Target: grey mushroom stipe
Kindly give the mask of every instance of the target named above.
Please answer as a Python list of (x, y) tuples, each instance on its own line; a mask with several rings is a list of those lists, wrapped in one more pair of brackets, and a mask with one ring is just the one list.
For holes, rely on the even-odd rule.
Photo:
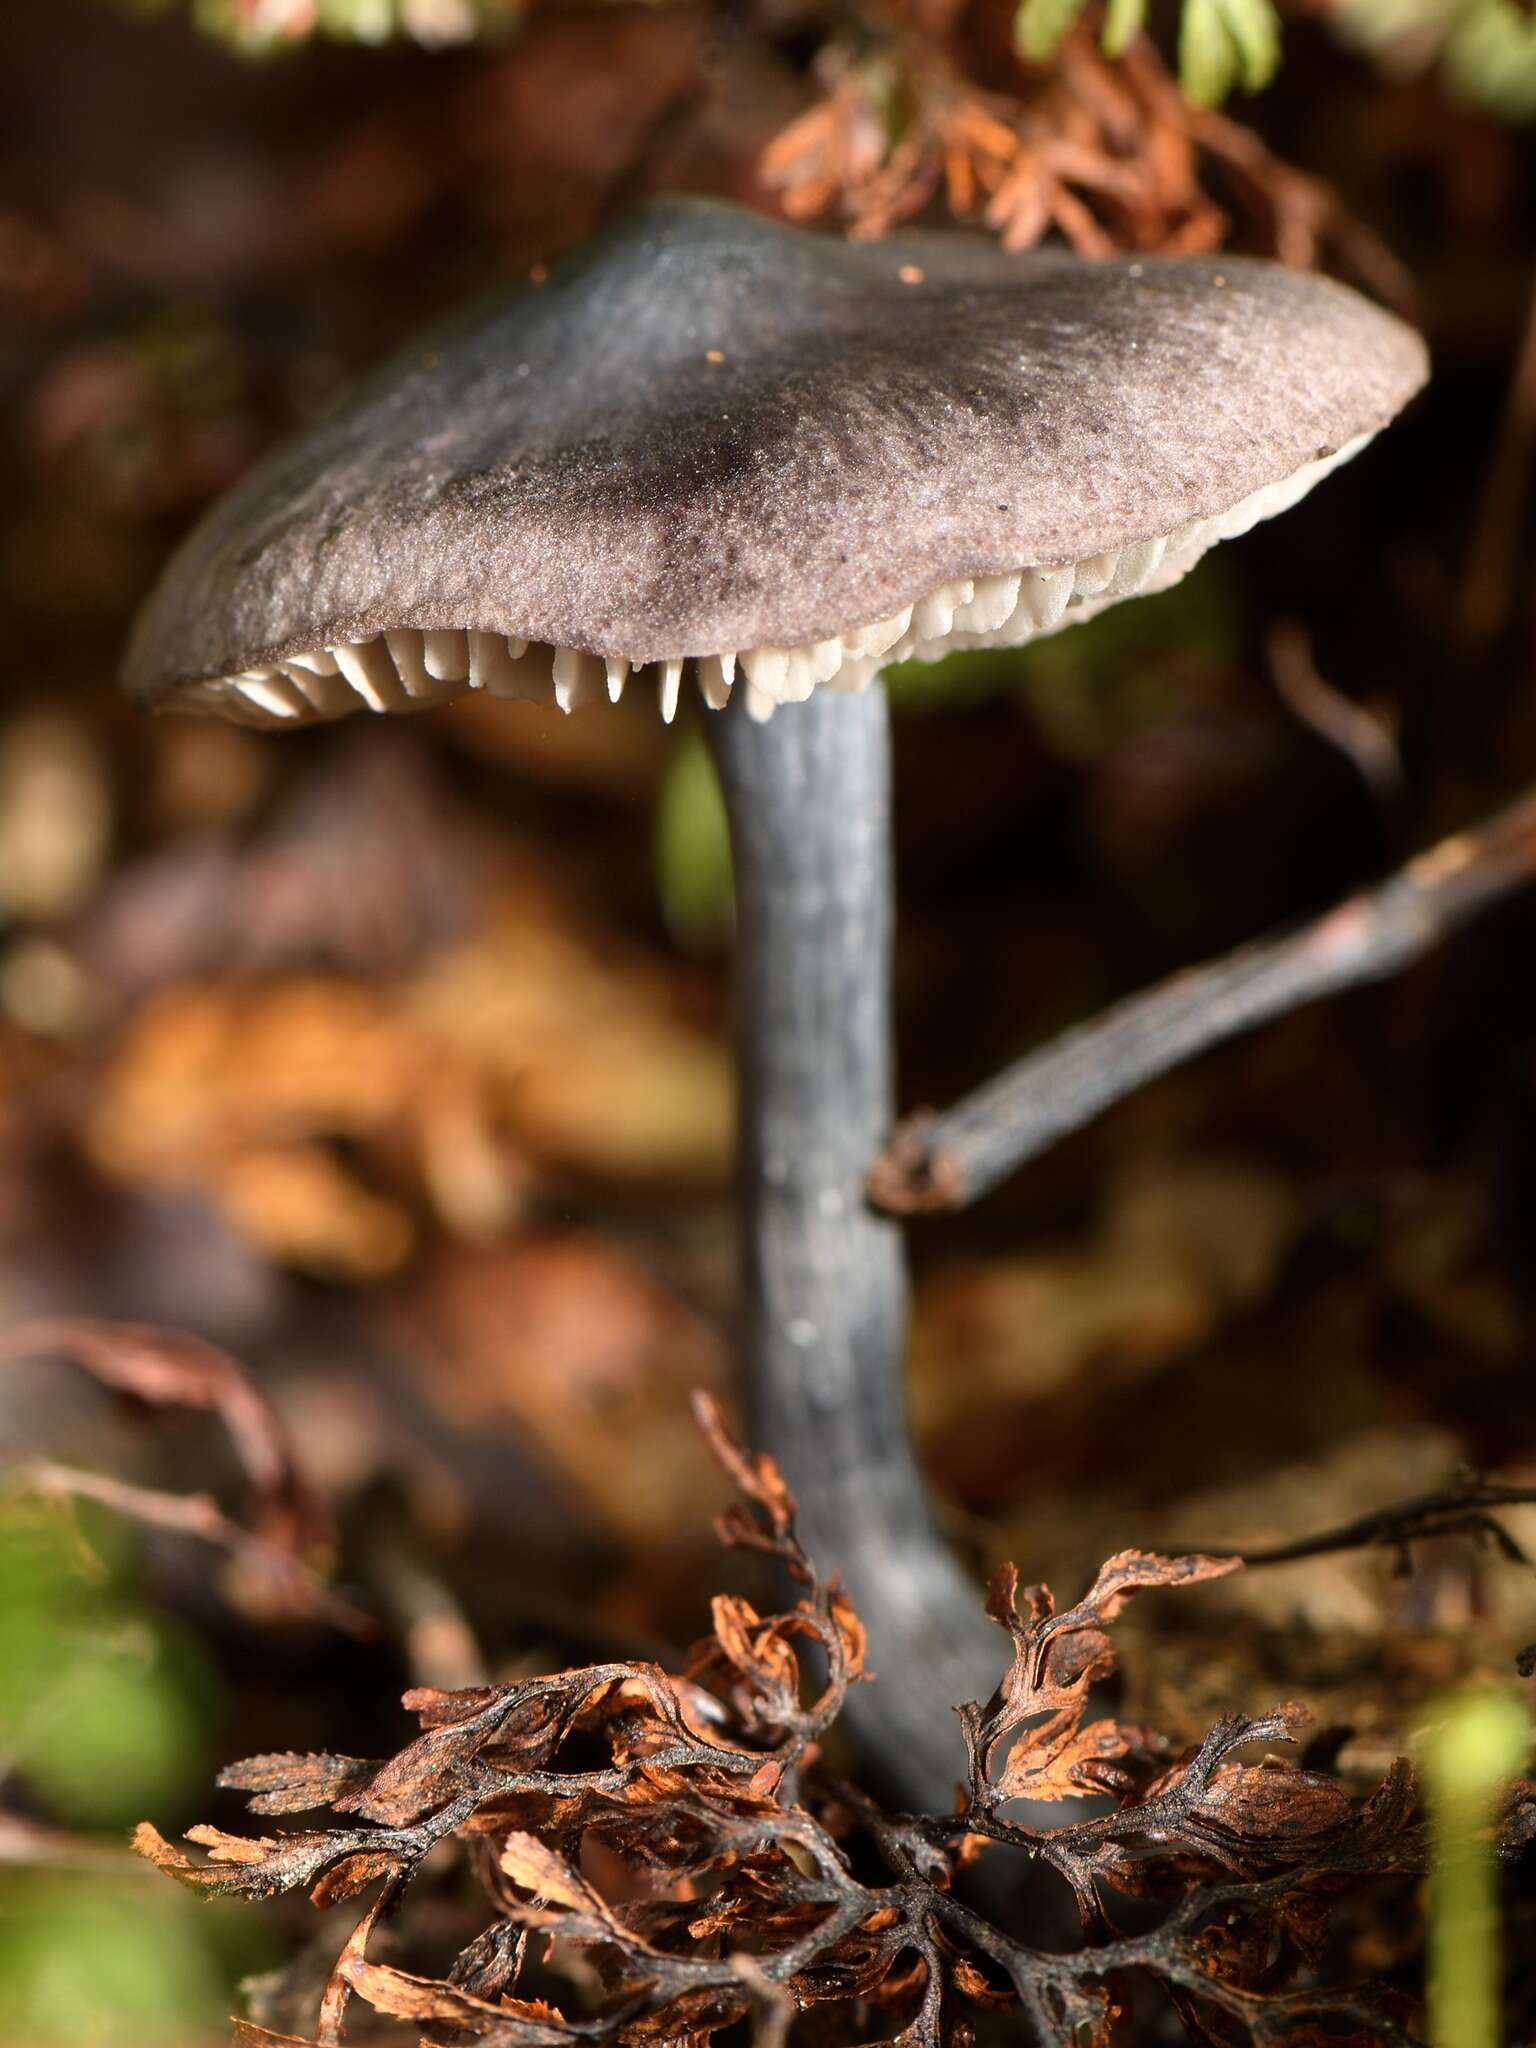
[(1335, 283), (1240, 259), (1087, 262), (1057, 251), (1018, 257), (961, 236), (908, 236), (857, 248), (705, 202), (669, 201), (642, 209), (539, 282), (506, 291), (387, 364), (342, 406), (254, 470), (190, 535), (144, 607), (124, 678), (139, 703), (287, 727), (364, 708), (399, 712), (471, 692), (575, 706), (618, 696), (633, 671), (652, 673), (667, 717), (693, 674), (725, 795), (736, 870), (743, 1344), (754, 1433), (783, 1462), (818, 1554), (845, 1570), (886, 1683), (854, 1689), (849, 1716), (903, 1797), (943, 1805), (963, 1761), (951, 1705), (993, 1687), (999, 1640), (934, 1526), (906, 1433), (901, 1372), (906, 1293), (899, 1227), (867, 1209), (862, 1188), (892, 1119), (889, 747), (881, 668), (966, 647), (1015, 645), (1179, 580), (1211, 545), (1290, 505), (1390, 420), (1425, 378), (1423, 344), (1405, 325)]

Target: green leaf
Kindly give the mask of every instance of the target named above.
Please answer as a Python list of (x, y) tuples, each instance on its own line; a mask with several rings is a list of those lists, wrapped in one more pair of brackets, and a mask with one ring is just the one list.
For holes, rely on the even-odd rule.
[[(429, 48), (461, 44), (479, 38), (492, 41), (507, 34), (519, 21), (523, 0), (184, 0), (191, 19), (202, 32), (247, 58), (265, 57), (300, 46), (317, 36), (371, 47), (404, 37)], [(118, 5), (140, 15), (164, 14), (182, 4), (182, 0), (117, 0)]]
[(1044, 62), (1054, 55), (1064, 36), (1083, 11), (1085, 0), (1022, 0), (1014, 21), (1014, 45), (1023, 57), (1034, 62)]
[(663, 785), (656, 823), (657, 880), (666, 922), (676, 938), (684, 944), (708, 944), (728, 934), (734, 910), (729, 841), (723, 802), (704, 744), (695, 731), (689, 733), (675, 750)]
[(24, 1500), (0, 1510), (0, 1749), (51, 1817), (73, 1825), (118, 1827), (176, 1795), (199, 1767), (200, 1662), (170, 1627), (133, 1597), (129, 1586), (83, 1578), (79, 1560), (66, 1546), (64, 1528), (30, 1520)]
[(41, 1691), (34, 1713), (24, 1723), (17, 1761), (27, 1782), (66, 1824), (123, 1828), (145, 1810), (163, 1809), (196, 1776), (201, 1753), (198, 1727), (188, 1701), (160, 1659), (152, 1663), (147, 1627), (143, 1666), (111, 1651), (114, 1645), (68, 1643), (72, 1663)]
[[(222, 1928), (214, 1926), (205, 1906), (133, 1877), (106, 1879), (29, 1871), (0, 1874), (0, 2038), (18, 2048), (147, 2048), (192, 2048), (195, 2043), (225, 2038), (219, 2022), (228, 2011), (236, 1987), (218, 1949), (232, 1917), (225, 1910)], [(260, 1962), (263, 1952), (242, 1920), (239, 1964)]]
[(1237, 52), (1240, 79), (1244, 90), (1251, 93), (1261, 90), (1274, 75), (1280, 56), (1280, 24), (1271, 0), (1222, 0), (1223, 13), (1231, 40)]
[(318, 13), (321, 30), (333, 38), (377, 45), (389, 40), (401, 24), (397, 22), (394, 0), (319, 0)]
[(1179, 56), (1180, 83), (1186, 96), (1199, 105), (1215, 105), (1223, 99), (1233, 83), (1235, 72), (1232, 50), (1222, 17), (1218, 0), (1185, 0), (1180, 23)]
[(1271, 0), (1185, 0), (1181, 19), (1179, 57), (1181, 85), (1187, 97), (1199, 105), (1216, 106), (1239, 84), (1249, 92), (1260, 90), (1273, 75), (1279, 59), (1279, 24)]
[(1422, 1767), (1430, 1812), (1432, 1849), (1428, 2002), (1431, 2038), (1436, 2048), (1497, 2048), (1504, 2035), (1500, 2020), (1500, 1905), (1497, 1866), (1490, 1837), (1505, 1791), (1520, 1776), (1529, 1754), (1532, 1730), (1529, 1712), (1512, 1694), (1487, 1690), (1439, 1702), (1422, 1737)]
[(1474, 0), (1464, 8), (1452, 29), (1445, 48), (1445, 75), (1453, 92), (1513, 122), (1536, 120), (1536, 21), (1512, 0)]
[(1100, 47), (1111, 57), (1120, 57), (1144, 27), (1146, 14), (1146, 0), (1108, 0)]

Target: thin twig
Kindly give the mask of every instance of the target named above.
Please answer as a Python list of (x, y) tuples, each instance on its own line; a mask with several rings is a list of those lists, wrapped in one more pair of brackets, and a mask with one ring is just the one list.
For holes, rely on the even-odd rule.
[(69, 1833), (7, 1810), (0, 1810), (0, 1866), (102, 1873), (134, 1879), (147, 1870), (143, 1862), (134, 1855), (128, 1845)]
[(1271, 1546), (1236, 1551), (1227, 1545), (1210, 1546), (1216, 1554), (1238, 1555), (1248, 1567), (1284, 1564), (1340, 1552), (1379, 1546), (1400, 1547), (1417, 1540), (1450, 1534), (1472, 1534), (1492, 1538), (1510, 1562), (1529, 1562), (1517, 1541), (1489, 1512), (1500, 1507), (1536, 1505), (1536, 1485), (1497, 1484), (1471, 1479), (1358, 1517), (1324, 1532)]
[(755, 1957), (744, 1951), (733, 1951), (728, 1958), (729, 1966), (754, 1995), (753, 2048), (786, 2048), (794, 2012), (793, 2000), (781, 1984), (775, 1983), (765, 1972)]
[(465, 1611), (444, 1579), (434, 1571), (402, 1532), (382, 1530), (370, 1547), (370, 1562), (379, 1604), (385, 1608), (400, 1640), (413, 1685), (450, 1690), (472, 1688), (486, 1683), (488, 1675), (483, 1651)]
[(176, 1494), (139, 1486), (104, 1475), (39, 1458), (13, 1468), (10, 1477), (53, 1499), (88, 1499), (151, 1528), (201, 1541), (222, 1550), (281, 1589), (295, 1612), (305, 1613), (354, 1636), (367, 1637), (378, 1632), (375, 1620), (323, 1586), (292, 1554), (224, 1514), (212, 1497), (204, 1493)]
[(1253, 944), (1212, 963), (1180, 973), (1015, 1063), (945, 1113), (919, 1112), (902, 1123), (869, 1175), (868, 1192), (877, 1206), (897, 1214), (966, 1207), (1057, 1141), (1078, 1130), (1140, 1086), (1243, 1031), (1345, 988), (1386, 978), (1415, 962), (1489, 905), (1536, 876), (1536, 796), (1527, 796), (1483, 825), (1440, 842), (1390, 877), (1297, 931)]
[(1458, 621), (1464, 641), (1474, 649), (1488, 646), (1506, 625), (1517, 588), (1519, 553), (1536, 437), (1536, 284), (1533, 280), (1524, 328), (1479, 502), (1457, 596)]
[(1331, 685), (1318, 670), (1308, 633), (1297, 620), (1276, 621), (1267, 637), (1268, 664), (1275, 689), (1294, 716), (1351, 762), (1369, 794), (1383, 810), (1398, 808), (1404, 793), (1403, 764), (1393, 732), (1382, 719)]

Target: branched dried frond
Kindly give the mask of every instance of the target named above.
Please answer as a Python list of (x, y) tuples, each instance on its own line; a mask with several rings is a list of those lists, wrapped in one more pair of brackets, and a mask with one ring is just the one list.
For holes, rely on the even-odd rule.
[[(1224, 1718), (1191, 1753), (1173, 1757), (1152, 1733), (1090, 1714), (1090, 1691), (1115, 1665), (1107, 1625), (1135, 1594), (1190, 1585), (1236, 1568), (1234, 1559), (1120, 1553), (1079, 1603), (1059, 1613), (1045, 1587), (1020, 1588), (1012, 1567), (993, 1580), (987, 1610), (1011, 1639), (1012, 1657), (990, 1701), (961, 1709), (969, 1771), (955, 1814), (896, 1817), (824, 1771), (820, 1747), (850, 1685), (864, 1677), (862, 1631), (836, 1579), (820, 1577), (796, 1536), (794, 1503), (773, 1461), (746, 1453), (703, 1400), (699, 1417), (742, 1498), (718, 1524), (723, 1541), (776, 1559), (799, 1594), (787, 1611), (763, 1616), (738, 1597), (715, 1602), (713, 1631), (680, 1677), (642, 1662), (612, 1663), (468, 1691), (408, 1693), (421, 1733), (389, 1761), (273, 1754), (235, 1765), (222, 1776), (263, 1817), (329, 1808), (326, 1827), (250, 1837), (194, 1827), (195, 1859), (142, 1827), (140, 1851), (194, 1890), (262, 1899), (302, 1888), (322, 1908), (374, 1889), (373, 1901), (341, 1949), (309, 2037), (241, 2026), (243, 2044), (337, 2044), (350, 1998), (415, 2026), (424, 2043), (551, 2048), (597, 2043), (698, 2042), (753, 2013), (776, 2040), (796, 2013), (861, 2000), (901, 2042), (941, 2048), (987, 2009), (1023, 2014), (1034, 2040), (1062, 2048), (1108, 2048), (1131, 1978), (1155, 1980), (1195, 2041), (1411, 2043), (1402, 2015), (1374, 1988), (1325, 1981), (1328, 1906), (1347, 1882), (1417, 1870), (1422, 1852), (1413, 1782), (1402, 1765), (1362, 1804), (1335, 1778), (1278, 1759), (1306, 1717), (1296, 1706)], [(430, 1853), (454, 1843), (484, 1892), (490, 1918), (443, 1978), (420, 1975), (370, 1956), (370, 1938)], [(954, 1894), (954, 1875), (978, 1853), (1026, 1852), (1069, 1885), (1091, 1945), (1065, 1954), (1034, 1947), (988, 1921)], [(1102, 1810), (1056, 1828), (1027, 1827), (1009, 1808), (1091, 1795)], [(557, 1939), (573, 1991), (558, 2007), (528, 1981)], [(1137, 1898), (1152, 1931), (1118, 1932), (1115, 1898)], [(1510, 1820), (1511, 1843), (1530, 1831), (1528, 1802)]]
[(1186, 96), (1147, 37), (1135, 35), (1112, 58), (1104, 49), (1098, 8), (1068, 23), (1046, 61), (1030, 62), (996, 27), (995, 11), (976, 0), (936, 8), (922, 0), (890, 0), (822, 53), (820, 97), (767, 147), (760, 171), (794, 219), (839, 216), (856, 238), (879, 237), (939, 200), (957, 220), (985, 224), (1009, 249), (1027, 249), (1054, 231), (1085, 255), (1124, 250), (1197, 253), (1216, 247), (1236, 228), (1248, 243), (1298, 266), (1337, 261), (1391, 298), (1404, 298), (1406, 279), (1386, 251), (1350, 218), (1330, 188), (1276, 158), (1251, 130)]

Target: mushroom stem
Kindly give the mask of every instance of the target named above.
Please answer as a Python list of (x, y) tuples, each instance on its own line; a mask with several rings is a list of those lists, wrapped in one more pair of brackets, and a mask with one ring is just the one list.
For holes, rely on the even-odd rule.
[(737, 906), (736, 996), (742, 1220), (741, 1335), (755, 1439), (779, 1459), (800, 1503), (802, 1533), (818, 1562), (841, 1570), (868, 1631), (874, 1684), (851, 1693), (847, 1712), (874, 1765), (908, 1803), (946, 1810), (965, 1765), (954, 1705), (990, 1694), (1003, 1666), (1002, 1643), (982, 1615), (979, 1589), (961, 1570), (937, 1531), (911, 1451), (902, 1384), (908, 1283), (900, 1228), (867, 1206), (864, 1180), (892, 1125), (891, 955), (894, 911), (888, 705), (879, 683), (859, 695), (820, 694), (754, 724), (740, 698), (704, 720), (729, 816)]

